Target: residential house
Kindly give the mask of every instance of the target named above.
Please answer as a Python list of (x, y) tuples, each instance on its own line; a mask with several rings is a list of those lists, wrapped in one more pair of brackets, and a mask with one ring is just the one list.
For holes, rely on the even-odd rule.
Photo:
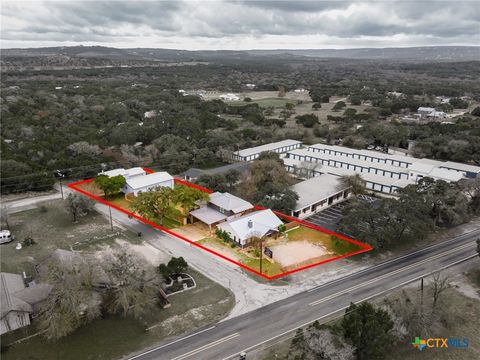
[(213, 226), (221, 222), (231, 220), (241, 216), (252, 210), (254, 208), (252, 204), (240, 198), (229, 193), (213, 192), (210, 196), (206, 205), (190, 212), (192, 222), (196, 219), (207, 225), (211, 231), (213, 224)]
[(269, 209), (265, 210), (262, 210), (250, 213), (229, 221), (218, 224), (218, 228), (228, 233), (232, 240), (242, 247), (247, 246), (252, 238), (262, 238), (279, 232), (278, 227), (284, 223)]
[(33, 284), (26, 288), (24, 281), (21, 275), (1, 272), (0, 275), (0, 296), (1, 304), (0, 335), (30, 325), (30, 316), (37, 311), (39, 306), (48, 296), (52, 288), (49, 284)]

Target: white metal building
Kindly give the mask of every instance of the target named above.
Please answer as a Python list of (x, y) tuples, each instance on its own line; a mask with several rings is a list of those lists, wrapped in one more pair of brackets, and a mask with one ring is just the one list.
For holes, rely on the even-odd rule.
[(340, 177), (327, 174), (321, 174), (291, 186), (290, 189), (296, 192), (299, 198), (297, 201), (295, 209), (291, 211), (290, 215), (300, 218), (304, 218), (321, 211), (333, 205), (349, 198), (351, 193), (348, 186), (343, 185)]
[(136, 197), (139, 193), (153, 190), (159, 187), (165, 187), (174, 188), (174, 179), (169, 173), (165, 172), (156, 172), (142, 176), (138, 176), (131, 178), (126, 179), (126, 184), (122, 190), (123, 193), (128, 194), (133, 193)]
[(302, 148), (302, 142), (296, 140), (288, 139), (255, 147), (241, 150), (234, 152), (233, 157), (232, 155), (233, 160), (244, 161), (252, 161), (256, 159), (263, 152), (269, 152), (284, 153), (292, 150)]
[(136, 167), (128, 169), (121, 168), (105, 171), (98, 173), (98, 175), (105, 175), (109, 177), (114, 177), (120, 175), (124, 177), (126, 178), (124, 179), (132, 178), (138, 176), (142, 176), (146, 174), (146, 172), (143, 168), (139, 167)]

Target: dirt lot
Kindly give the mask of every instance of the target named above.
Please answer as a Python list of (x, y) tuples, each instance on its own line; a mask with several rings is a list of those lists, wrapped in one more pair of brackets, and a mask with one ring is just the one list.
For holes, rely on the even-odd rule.
[(277, 262), (284, 268), (293, 266), (302, 263), (302, 264), (308, 261), (316, 262), (323, 258), (328, 258), (332, 256), (332, 253), (327, 250), (324, 246), (318, 244), (314, 244), (306, 240), (301, 241), (277, 243), (269, 248), (273, 251), (273, 259)]
[[(109, 222), (102, 216), (95, 212), (79, 219), (78, 223), (73, 223), (72, 219), (66, 208), (64, 200), (56, 200), (43, 203), (39, 208), (16, 213), (9, 216), (10, 229), (17, 239), (10, 243), (1, 245), (1, 263), (2, 271), (18, 273), (25, 271), (33, 276), (34, 270), (34, 265), (47, 257), (58, 248), (68, 250), (92, 250), (99, 249), (104, 246), (114, 244), (116, 240), (120, 240), (132, 243), (140, 243), (141, 241), (136, 234), (117, 226), (112, 231)], [(30, 236), (36, 243), (31, 246), (26, 246), (19, 250), (15, 249), (16, 244), (23, 241)]]

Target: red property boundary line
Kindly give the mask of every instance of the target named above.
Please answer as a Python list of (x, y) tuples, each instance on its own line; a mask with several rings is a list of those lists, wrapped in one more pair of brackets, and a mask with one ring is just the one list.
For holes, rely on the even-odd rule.
[[(82, 189), (77, 186), (87, 183), (92, 182), (93, 178), (68, 184), (67, 186), (72, 189), (101, 203), (126, 214), (144, 223), (175, 237), (187, 242), (192, 245), (202, 249), (223, 259), (255, 274), (267, 280), (272, 280), (284, 277), (291, 274), (327, 263), (369, 251), (374, 248), (364, 243), (357, 241), (307, 222), (275, 211), (274, 212), (277, 216), (290, 221), (294, 221), (300, 224), (313, 229), (336, 237), (361, 247), (359, 250), (334, 257), (315, 263), (304, 266), (272, 276), (266, 275), (241, 263), (231, 259), (221, 254), (172, 231), (137, 215), (107, 201)], [(175, 183), (179, 183), (202, 191), (208, 193), (212, 193), (212, 191), (197, 185), (175, 178)], [(147, 168), (144, 168), (147, 173), (153, 173), (153, 171)], [(260, 210), (266, 209), (255, 205), (255, 209)]]

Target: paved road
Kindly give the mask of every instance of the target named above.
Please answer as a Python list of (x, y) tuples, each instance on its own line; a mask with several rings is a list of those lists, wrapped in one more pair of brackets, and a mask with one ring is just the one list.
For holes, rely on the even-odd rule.
[(296, 329), (317, 320), (326, 319), (344, 310), (352, 302), (359, 302), (371, 299), (393, 289), (414, 281), (435, 271), (463, 262), (476, 257), (476, 245), (475, 240), (480, 234), (480, 229), (454, 238), (371, 267), (351, 275), (295, 295), (245, 314), (219, 323), (214, 326), (198, 331), (185, 337), (172, 340), (146, 352), (130, 357), (130, 359), (152, 360), (157, 359), (169, 359), (173, 360), (194, 359), (235, 359), (241, 351), (249, 352), (266, 343), (275, 340)]

